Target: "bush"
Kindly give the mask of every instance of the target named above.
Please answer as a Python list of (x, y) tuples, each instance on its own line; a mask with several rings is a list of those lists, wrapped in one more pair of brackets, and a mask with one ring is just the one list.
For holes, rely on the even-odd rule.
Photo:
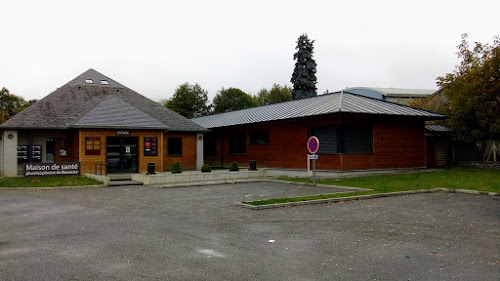
[(174, 173), (182, 173), (182, 171), (180, 163), (176, 161), (177, 162), (172, 163), (172, 168), (171, 172)]
[(229, 169), (231, 171), (239, 171), (239, 168), (237, 162), (232, 162)]
[(201, 168), (201, 172), (210, 173), (211, 171), (211, 166), (207, 164), (204, 164)]

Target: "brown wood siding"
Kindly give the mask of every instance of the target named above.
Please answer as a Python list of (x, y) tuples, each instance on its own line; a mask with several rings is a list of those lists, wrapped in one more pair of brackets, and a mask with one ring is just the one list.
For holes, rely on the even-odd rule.
[(425, 131), (423, 121), (422, 124), (375, 124), (373, 127), (373, 154), (343, 154), (342, 165), (343, 170), (370, 169), (400, 168), (421, 167), (426, 167), (425, 152)]
[[(164, 149), (163, 155), (164, 171), (171, 171), (171, 164), (177, 161), (180, 163), (182, 170), (192, 170), (196, 169), (196, 133), (167, 133), (163, 135), (163, 145)], [(168, 156), (168, 137), (182, 138), (182, 156)]]
[[(163, 170), (163, 164), (161, 160), (161, 155), (163, 151), (163, 146), (159, 146), (158, 156), (144, 156), (144, 137), (157, 137), (160, 142), (162, 131), (148, 130), (129, 130), (130, 135), (126, 136), (117, 136), (116, 130), (82, 129), (80, 131), (79, 143), (80, 145), (80, 158), (82, 174), (90, 173), (94, 173), (96, 164), (102, 163), (106, 163), (106, 137), (138, 137), (138, 167), (139, 173), (143, 172), (147, 172), (147, 166), (149, 162), (155, 163), (156, 169), (160, 171)], [(99, 155), (85, 155), (85, 137), (101, 137), (101, 147)]]
[[(257, 167), (291, 168), (300, 169), (307, 169), (307, 163), (306, 156), (307, 152), (306, 145), (310, 129), (316, 127), (342, 124), (351, 125), (370, 125), (373, 129), (373, 153), (361, 154), (342, 154), (320, 155), (316, 163), (317, 169), (328, 170), (345, 170), (426, 167), (425, 150), (425, 136), (424, 123), (419, 121), (392, 122), (377, 120), (369, 121), (358, 118), (346, 118), (345, 123), (338, 117), (327, 118), (323, 117), (299, 122), (292, 120), (280, 122), (244, 125), (216, 130), (217, 138), (217, 150), (215, 155), (205, 156), (205, 162), (213, 166), (220, 166), (221, 158), (221, 146), (224, 167), (228, 167), (231, 162), (236, 161), (240, 167), (249, 167), (249, 161), (253, 159), (257, 160)], [(242, 132), (246, 133), (247, 143), (245, 155), (229, 155), (229, 148), (228, 133)], [(269, 130), (269, 145), (250, 145), (250, 132)]]

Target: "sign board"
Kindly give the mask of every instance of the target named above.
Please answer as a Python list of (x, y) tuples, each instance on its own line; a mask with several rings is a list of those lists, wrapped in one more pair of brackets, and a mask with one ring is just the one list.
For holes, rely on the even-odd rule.
[(26, 177), (31, 176), (39, 177), (37, 176), (63, 176), (80, 175), (80, 162), (65, 162), (63, 163), (24, 163), (23, 175)]
[(307, 144), (307, 148), (310, 153), (313, 154), (317, 153), (317, 152), (319, 149), (319, 139), (317, 137), (313, 136), (312, 136), (308, 139)]
[(130, 135), (130, 131), (126, 130), (118, 130), (117, 132), (116, 130), (116, 135), (126, 135), (126, 136)]
[(309, 160), (317, 160), (318, 159), (318, 155), (316, 154), (309, 154), (308, 157)]

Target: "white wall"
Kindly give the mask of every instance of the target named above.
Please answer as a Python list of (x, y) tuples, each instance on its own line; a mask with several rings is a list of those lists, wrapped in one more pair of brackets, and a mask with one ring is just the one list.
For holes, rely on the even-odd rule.
[(204, 137), (202, 133), (198, 133), (197, 135), (196, 146), (196, 169), (199, 170), (200, 170), (204, 163), (204, 151), (203, 153), (204, 144), (203, 146), (204, 141)]
[(18, 169), (17, 162), (17, 154), (18, 138), (18, 134), (17, 130), (4, 130), (2, 138), (2, 150), (1, 152), (3, 156), (2, 161), (3, 161), (2, 165), (4, 176), (9, 177), (13, 177), (17, 176)]

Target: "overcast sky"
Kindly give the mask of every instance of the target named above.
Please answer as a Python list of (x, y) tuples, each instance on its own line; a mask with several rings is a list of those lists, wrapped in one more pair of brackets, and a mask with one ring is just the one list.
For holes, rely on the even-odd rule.
[(496, 0), (368, 1), (261, 0), (243, 1), (232, 0), (120, 1), (95, 0), (77, 1), (40, 1), (0, 0), (0, 87), (7, 87), (12, 93), (30, 99), (40, 99), (88, 69), (93, 68), (132, 89), (154, 100), (171, 97), (177, 86), (185, 82), (198, 83), (209, 92), (210, 99), (222, 88), (237, 87), (250, 94), (255, 94), (262, 88), (270, 88), (273, 83), (291, 85), (290, 80), (294, 65), (293, 57), (297, 38), (304, 32), (314, 41), (314, 57), (317, 63), (318, 93), (358, 86), (434, 89), (436, 77), (452, 71), (457, 63), (456, 47), (460, 42), (462, 33), (468, 33), (470, 41), (491, 42), (494, 35), (500, 34), (500, 1)]

